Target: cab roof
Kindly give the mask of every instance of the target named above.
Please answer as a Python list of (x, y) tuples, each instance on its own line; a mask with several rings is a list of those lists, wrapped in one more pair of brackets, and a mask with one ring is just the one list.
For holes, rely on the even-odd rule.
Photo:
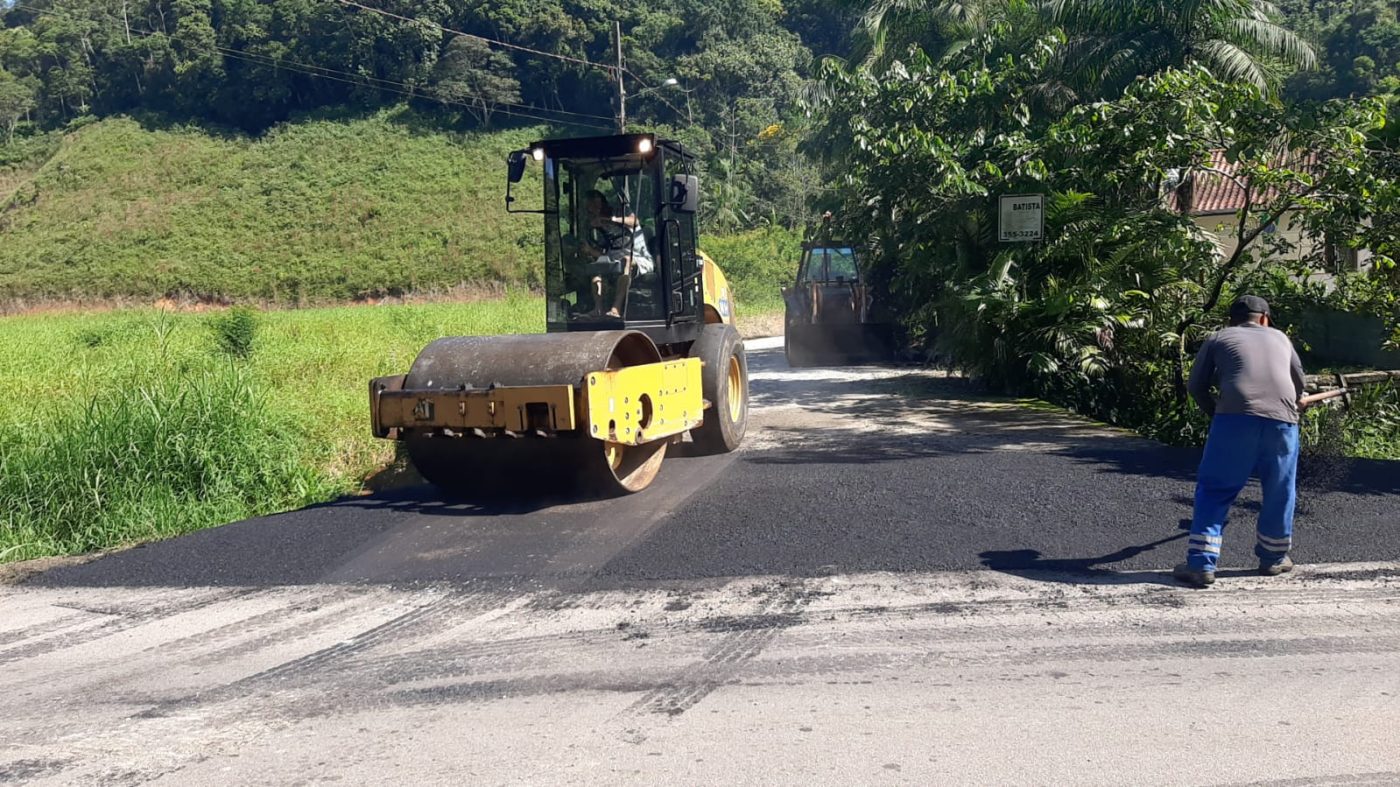
[(639, 150), (639, 145), (642, 140), (650, 140), (653, 150), (664, 146), (670, 154), (693, 158), (680, 143), (672, 140), (658, 140), (656, 135), (648, 133), (636, 133), (591, 137), (550, 139), (533, 142), (530, 149), (543, 148), (547, 154), (554, 157), (571, 158), (612, 158), (636, 154)]

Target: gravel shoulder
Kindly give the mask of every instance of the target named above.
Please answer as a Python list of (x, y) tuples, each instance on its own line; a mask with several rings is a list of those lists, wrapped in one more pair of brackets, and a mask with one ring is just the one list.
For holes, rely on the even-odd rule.
[[(414, 587), (319, 585), (291, 588), (112, 588), (101, 593), (54, 589), (0, 589), (0, 690), (15, 699), (0, 722), (0, 778), (36, 784), (285, 784), (312, 779), (374, 784), (658, 782), (784, 783), (1369, 784), (1400, 780), (1400, 756), (1391, 733), (1400, 722), (1400, 566), (1311, 566), (1281, 581), (1244, 577), (1206, 593), (1166, 585), (1153, 573), (1097, 583), (1057, 584), (992, 572), (874, 573), (807, 579), (766, 576), (623, 591), (505, 591), (448, 584)], [(1211, 768), (1182, 768), (1182, 747)]]

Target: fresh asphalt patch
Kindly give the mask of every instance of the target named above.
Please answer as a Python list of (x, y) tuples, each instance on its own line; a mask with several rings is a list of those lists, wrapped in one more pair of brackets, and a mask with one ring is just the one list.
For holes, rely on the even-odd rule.
[[(616, 580), (652, 580), (763, 574), (810, 576), (870, 571), (931, 571), (982, 567), (1008, 571), (1085, 572), (1111, 570), (1167, 569), (1184, 558), (1198, 451), (1157, 447), (1132, 438), (1098, 438), (1091, 444), (1070, 443), (1048, 450), (1008, 450), (999, 440), (955, 435), (897, 437), (811, 434), (794, 447), (744, 455), (715, 486), (694, 498), (647, 538), (606, 566), (603, 573)], [(1353, 462), (1328, 488), (1304, 487), (1299, 503), (1294, 554), (1301, 563), (1400, 560), (1400, 462)], [(1225, 535), (1223, 564), (1233, 566), (1253, 563), (1254, 517), (1260, 505), (1257, 484), (1244, 492)]]
[[(771, 343), (753, 343), (750, 350), (754, 404), (747, 447), (730, 457), (669, 457), (657, 482), (643, 493), (609, 501), (520, 501), (480, 505), (437, 501), (428, 487), (413, 487), (220, 527), (42, 573), (29, 583), (50, 586), (163, 586), (445, 582), (579, 590), (756, 575), (820, 576), (869, 571), (914, 572), (983, 568), (1056, 580), (1114, 571), (1168, 569), (1183, 558), (1198, 450), (1171, 448), (1037, 407), (981, 396), (963, 382), (920, 369), (859, 368), (790, 370)], [(1308, 459), (1302, 467), (1294, 556), (1300, 562), (1400, 561), (1400, 461)], [(1252, 566), (1253, 519), (1260, 502), (1255, 484), (1242, 495), (1225, 535), (1223, 565)]]

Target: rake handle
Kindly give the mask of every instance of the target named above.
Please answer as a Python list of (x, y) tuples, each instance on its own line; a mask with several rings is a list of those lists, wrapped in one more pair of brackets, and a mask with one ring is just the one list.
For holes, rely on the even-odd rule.
[(1300, 407), (1305, 408), (1321, 402), (1336, 398), (1343, 397), (1348, 393), (1347, 389), (1342, 388), (1323, 392), (1317, 393), (1302, 397), (1299, 402)]

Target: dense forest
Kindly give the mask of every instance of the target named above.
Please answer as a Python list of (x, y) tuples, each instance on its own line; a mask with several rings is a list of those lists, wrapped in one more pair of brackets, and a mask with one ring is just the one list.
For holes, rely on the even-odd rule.
[(947, 55), (988, 30), (994, 18), (1019, 13), (1016, 25), (1055, 26), (1067, 36), (1060, 58), (1080, 71), (1060, 81), (1062, 103), (1114, 95), (1136, 77), (1190, 61), (1204, 63), (1222, 78), (1244, 80), (1298, 102), (1396, 92), (1400, 87), (1400, 32), (1395, 3), (1384, 0), (1287, 0), (1277, 7), (1253, 0), (1220, 0), (1208, 3), (883, 0), (681, 0), (661, 4), (624, 0), (502, 0), (498, 2), (360, 0), (5, 0), (0, 3), (0, 124), (6, 140), (92, 116), (153, 112), (173, 122), (194, 121), (253, 132), (315, 110), (364, 110), (405, 101), (462, 128), (549, 123), (569, 133), (598, 133), (613, 126), (618, 111), (613, 30), (621, 27), (628, 114), (638, 123), (668, 131), (699, 147), (715, 175), (706, 217), (716, 230), (807, 221), (824, 187), (817, 147), (802, 142), (840, 143), (812, 120), (830, 91), (824, 69), (878, 71), (915, 50)]

